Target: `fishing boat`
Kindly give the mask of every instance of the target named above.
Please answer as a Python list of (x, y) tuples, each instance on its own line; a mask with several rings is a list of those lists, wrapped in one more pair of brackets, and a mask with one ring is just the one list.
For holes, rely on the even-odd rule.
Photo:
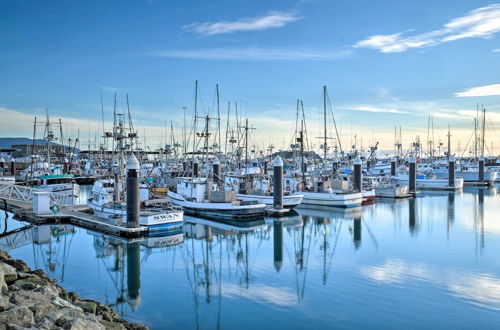
[[(251, 186), (254, 189), (239, 189), (239, 187), (246, 187), (246, 178), (241, 176), (228, 175), (224, 177), (224, 186), (226, 191), (238, 191), (236, 198), (243, 201), (256, 201), (259, 203), (265, 204), (268, 208), (272, 208), (274, 203), (274, 198), (272, 194), (272, 178), (267, 175), (261, 175), (252, 179)], [(292, 209), (300, 205), (303, 199), (303, 195), (298, 193), (291, 194), (290, 185), (285, 185), (285, 192), (283, 196), (283, 208)]]
[(356, 192), (349, 193), (323, 192), (306, 192), (302, 192), (304, 197), (301, 205), (307, 207), (321, 206), (350, 208), (362, 205), (363, 199), (362, 193)]
[[(128, 137), (131, 141), (137, 137), (132, 128), (130, 133), (126, 134), (123, 116), (119, 116), (117, 121), (116, 111), (113, 129), (113, 133), (109, 133), (109, 136), (113, 136), (116, 142), (116, 152), (115, 161), (112, 167), (113, 179), (103, 179), (95, 181), (92, 190), (92, 195), (87, 201), (87, 205), (93, 212), (97, 216), (105, 220), (126, 223), (127, 221), (127, 201), (125, 201), (125, 168), (130, 169), (139, 169), (140, 165), (136, 157), (131, 153), (126, 163), (124, 162), (125, 150), (129, 147), (124, 142), (124, 137)], [(181, 208), (173, 205), (169, 202), (164, 200), (157, 201), (153, 200), (149, 201), (149, 187), (143, 183), (139, 190), (140, 207), (139, 214), (139, 225), (147, 227), (149, 232), (157, 232), (176, 229), (182, 227), (184, 214)]]
[(406, 185), (398, 185), (390, 183), (383, 183), (374, 188), (376, 197), (387, 198), (393, 198), (398, 199), (407, 198), (412, 196), (413, 195), (409, 193), (409, 187)]
[[(92, 195), (87, 201), (87, 206), (92, 209), (93, 213), (99, 217), (108, 220), (117, 219), (125, 223), (127, 222), (126, 201), (115, 201), (115, 181), (110, 179), (102, 179), (95, 182), (92, 189)], [(160, 231), (182, 226), (183, 222), (183, 211), (179, 208), (163, 201), (161, 204), (157, 204), (153, 207), (141, 205), (139, 222), (141, 226), (147, 226), (150, 231)], [(143, 187), (141, 195), (144, 196), (144, 190), (148, 188)], [(144, 197), (140, 200), (144, 202)]]
[[(265, 204), (267, 208), (272, 208), (274, 203), (274, 196), (267, 194), (263, 191), (262, 192), (258, 191), (254, 191), (252, 194), (237, 194), (237, 199), (244, 201), (257, 201), (258, 203)], [(304, 197), (303, 194), (294, 194), (292, 195), (283, 195), (283, 207), (285, 208), (292, 209), (298, 206), (302, 203)]]
[[(462, 189), (464, 185), (464, 178), (455, 178), (454, 185), (452, 186), (449, 185), (448, 179), (442, 179), (438, 178), (430, 173), (425, 174), (417, 174), (416, 179), (416, 188), (421, 189), (449, 190), (453, 190)], [(409, 177), (408, 173), (400, 172), (395, 176), (391, 177), (392, 181), (398, 185), (409, 185)]]
[(255, 201), (245, 201), (236, 199), (236, 193), (232, 191), (221, 191), (213, 190), (212, 182), (206, 178), (188, 177), (179, 177), (177, 180), (176, 191), (168, 191), (168, 196), (173, 204), (182, 207), (186, 214), (198, 216), (211, 219), (220, 220), (245, 221), (261, 218), (266, 214), (266, 204)]

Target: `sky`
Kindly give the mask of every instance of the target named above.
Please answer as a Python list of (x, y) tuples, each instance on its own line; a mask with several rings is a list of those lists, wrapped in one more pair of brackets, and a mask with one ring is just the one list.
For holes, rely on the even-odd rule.
[[(447, 126), (451, 127), (453, 147), (465, 148), (473, 132), (473, 122), (478, 104), (486, 108), (486, 144), (492, 153), (500, 152), (500, 3), (476, 0), (404, 1), (305, 0), (299, 1), (155, 1), (0, 1), (0, 136), (31, 136), (34, 118), (43, 119), (46, 106), (53, 121), (61, 118), (66, 136), (76, 136), (79, 129), (81, 141), (101, 135), (101, 90), (103, 94), (106, 131), (111, 129), (114, 92), (118, 100), (118, 110), (123, 111), (128, 93), (134, 125), (152, 148), (166, 143), (165, 123), (172, 124), (179, 140), (184, 109), (190, 117), (194, 109), (195, 80), (199, 82), (198, 114), (216, 116), (215, 85), (219, 85), (222, 117), (221, 124), (225, 129), (227, 109), (230, 101), (230, 127), (234, 127), (235, 103), (242, 118), (247, 118), (253, 127), (252, 140), (259, 148), (271, 144), (283, 149), (289, 145), (295, 128), (297, 99), (302, 99), (310, 142), (317, 148), (322, 134), (323, 86), (327, 86), (328, 95), (344, 149), (355, 143), (365, 149), (379, 140), (382, 149), (393, 149), (395, 126), (401, 127), (405, 149), (418, 135), (423, 142), (427, 140), (429, 116), (432, 116), (435, 142), (446, 142)], [(328, 135), (334, 136), (333, 123), (329, 114)]]

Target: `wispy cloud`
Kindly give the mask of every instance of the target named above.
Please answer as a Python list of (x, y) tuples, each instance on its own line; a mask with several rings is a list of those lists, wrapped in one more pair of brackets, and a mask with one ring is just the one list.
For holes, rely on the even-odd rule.
[(391, 108), (383, 108), (371, 106), (357, 106), (353, 107), (346, 107), (341, 109), (343, 109), (353, 111), (363, 111), (368, 112), (383, 113), (404, 114), (411, 114), (410, 112), (402, 111), (397, 109)]
[(228, 34), (237, 32), (265, 30), (267, 29), (280, 28), (290, 23), (302, 18), (293, 12), (285, 12), (273, 11), (262, 16), (242, 18), (234, 21), (224, 21), (199, 23), (197, 22), (181, 27), (186, 31), (208, 36), (222, 34)]
[(500, 4), (494, 4), (480, 8), (470, 11), (467, 15), (453, 19), (439, 29), (424, 33), (408, 36), (409, 31), (386, 35), (374, 35), (357, 43), (354, 47), (370, 48), (379, 50), (381, 52), (385, 53), (402, 52), (412, 48), (418, 48), (438, 45), (442, 43), (468, 38), (488, 38), (500, 31)]
[(472, 97), (489, 96), (500, 95), (500, 84), (493, 84), (489, 85), (481, 86), (477, 87), (469, 88), (463, 91), (455, 93), (453, 94), (457, 97)]
[(498, 49), (493, 49), (492, 52), (496, 52), (494, 53), (499, 52), (500, 52), (500, 48), (496, 48)]
[(332, 60), (347, 57), (351, 55), (353, 51), (347, 50), (301, 50), (282, 48), (260, 48), (250, 47), (248, 48), (217, 48), (174, 50), (164, 50), (148, 52), (147, 54), (156, 57), (194, 59), (215, 60)]

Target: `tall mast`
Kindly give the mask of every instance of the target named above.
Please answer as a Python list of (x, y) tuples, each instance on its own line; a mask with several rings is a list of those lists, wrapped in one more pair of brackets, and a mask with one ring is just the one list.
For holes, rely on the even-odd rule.
[(448, 135), (447, 133), (448, 141), (448, 159), (452, 158), (451, 157), (451, 138), (450, 129), (450, 125), (448, 125)]
[(221, 149), (221, 143), (220, 118), (220, 110), (219, 91), (219, 87), (217, 83), (216, 85), (217, 103), (217, 125), (218, 143), (218, 149), (219, 153)]
[(227, 152), (228, 134), (229, 128), (230, 110), (230, 102), (228, 102), (227, 120), (226, 126), (225, 139), (225, 150), (224, 154), (228, 153)]
[(482, 116), (483, 114), (482, 123), (482, 132), (481, 149), (481, 156), (485, 157), (484, 156), (485, 142), (485, 112), (486, 110), (483, 105), (482, 108)]
[(300, 142), (301, 161), (301, 164), (302, 180), (305, 188), (305, 171), (304, 152), (304, 120), (301, 120)]
[(248, 118), (246, 118), (245, 129), (245, 167), (246, 173), (248, 170)]
[(324, 160), (326, 163), (327, 153), (327, 119), (326, 121), (327, 114), (326, 110), (327, 106), (326, 97), (326, 86), (323, 86), (323, 92), (324, 110), (324, 142), (323, 146), (324, 150)]
[(104, 118), (104, 114), (103, 103), (103, 99), (102, 88), (101, 91), (101, 109), (102, 125), (102, 129), (103, 137), (105, 140), (104, 136), (105, 137)]
[(183, 154), (186, 155), (187, 151), (187, 145), (186, 128), (186, 113), (187, 107), (183, 107)]
[(193, 139), (193, 158), (196, 147), (196, 140), (195, 135), (196, 137), (197, 123), (197, 106), (198, 88), (198, 80), (196, 80), (195, 83), (195, 95), (194, 114), (194, 120)]

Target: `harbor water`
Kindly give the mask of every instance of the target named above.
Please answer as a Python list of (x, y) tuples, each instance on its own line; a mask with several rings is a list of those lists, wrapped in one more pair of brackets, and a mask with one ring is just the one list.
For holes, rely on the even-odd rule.
[[(31, 268), (42, 269), (68, 290), (110, 305), (125, 319), (144, 324), (154, 329), (245, 329), (378, 328), (382, 329), (463, 328), (494, 329), (500, 324), (500, 205), (496, 187), (488, 189), (468, 188), (458, 192), (437, 192), (419, 193), (417, 198), (398, 201), (377, 200), (377, 204), (346, 210), (299, 209), (297, 215), (277, 220), (270, 218), (242, 227), (188, 217), (182, 230), (168, 236), (128, 241), (73, 226), (56, 224), (29, 228), (0, 238), (0, 248), (27, 262)], [(1, 212), (1, 232), (22, 228), (25, 224)]]

